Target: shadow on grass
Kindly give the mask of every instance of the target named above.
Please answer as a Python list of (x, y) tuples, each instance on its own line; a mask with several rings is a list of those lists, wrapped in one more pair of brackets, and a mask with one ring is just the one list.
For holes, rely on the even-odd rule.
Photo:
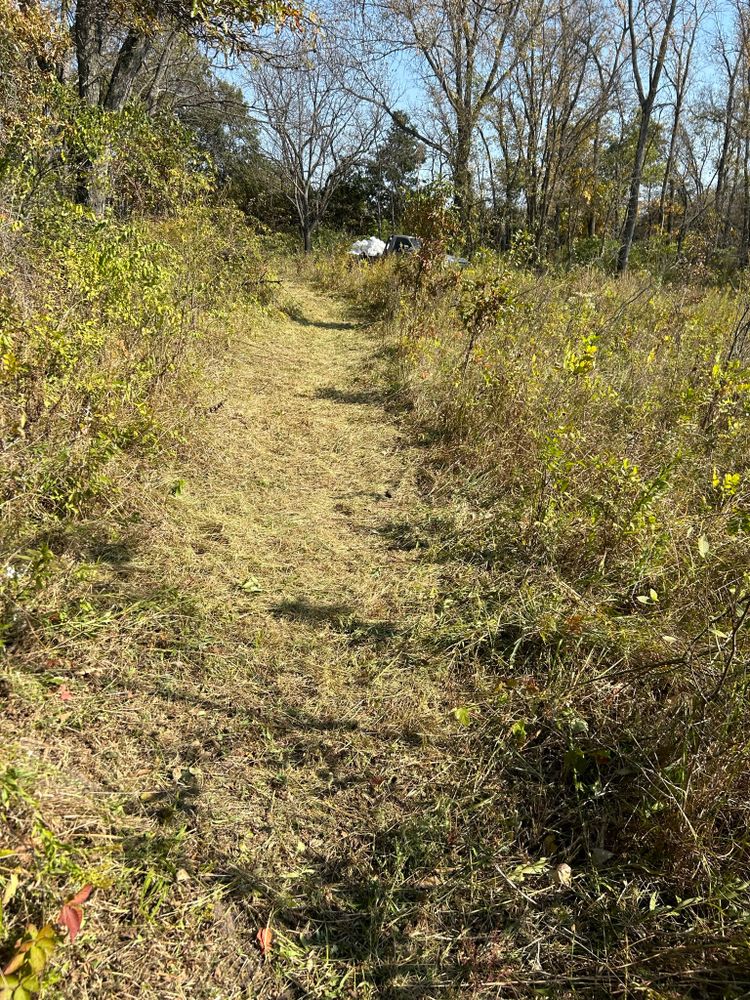
[(328, 624), (337, 629), (355, 613), (350, 605), (340, 603), (328, 604), (315, 604), (304, 598), (298, 598), (277, 603), (271, 607), (271, 613), (277, 618), (306, 623), (312, 625), (321, 625)]
[(378, 529), (378, 534), (389, 542), (392, 550), (410, 551), (427, 548), (429, 544), (429, 538), (419, 526), (407, 521), (391, 521)]
[(357, 616), (351, 605), (341, 604), (315, 604), (303, 598), (279, 602), (270, 609), (275, 617), (314, 626), (328, 625), (346, 637), (350, 643), (382, 642), (390, 640), (400, 635), (400, 631), (392, 622), (385, 620), (367, 620)]
[[(447, 852), (446, 830), (430, 809), (425, 815), (415, 805), (414, 814), (380, 831), (375, 822), (354, 841), (364, 841), (360, 850), (345, 841), (331, 844), (325, 852), (307, 854), (304, 863), (278, 894), (266, 878), (259, 893), (258, 876), (225, 858), (216, 858), (215, 869), (228, 897), (243, 908), (255, 906), (272, 907), (278, 933), (294, 942), (294, 948), (281, 959), (277, 969), (288, 982), (314, 988), (328, 979), (331, 984), (349, 980), (369, 983), (379, 997), (399, 1000), (440, 995), (456, 997), (470, 975), (471, 967), (462, 957), (459, 937), (450, 942), (416, 932), (434, 902)], [(317, 995), (347, 996), (335, 990)], [(255, 917), (262, 920), (262, 909)]]
[(327, 400), (343, 404), (383, 406), (389, 402), (389, 396), (386, 392), (376, 389), (348, 390), (341, 389), (331, 386), (320, 388), (315, 392), (313, 398), (323, 400)]
[(126, 565), (132, 561), (135, 551), (135, 542), (120, 539), (114, 540), (93, 538), (89, 544), (89, 553), (94, 562), (109, 564), (114, 567)]
[(292, 305), (282, 307), (282, 312), (290, 319), (294, 322), (304, 327), (331, 330), (350, 330), (355, 329), (361, 324), (353, 321), (321, 321), (312, 319), (303, 312), (298, 306)]

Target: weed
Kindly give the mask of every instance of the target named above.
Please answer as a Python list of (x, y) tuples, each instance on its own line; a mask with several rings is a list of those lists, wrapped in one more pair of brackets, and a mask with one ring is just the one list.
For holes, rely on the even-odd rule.
[[(466, 823), (448, 853), (461, 859), (453, 870), (471, 871), (475, 918), (469, 931), (475, 990), (496, 978), (479, 957), (498, 905), (496, 856), (487, 851), (498, 821), (476, 799), (500, 794), (513, 823), (502, 853), (528, 856), (530, 889), (501, 902), (502, 920), (520, 920), (504, 980), (560, 995), (636, 995), (650, 984), (663, 995), (740, 996), (747, 985), (745, 944), (750, 896), (743, 880), (748, 864), (748, 756), (740, 735), (747, 726), (747, 601), (750, 553), (744, 528), (746, 457), (750, 452), (749, 359), (736, 353), (746, 312), (743, 297), (721, 290), (660, 286), (643, 273), (616, 282), (588, 269), (543, 277), (485, 253), (453, 283), (436, 273), (414, 296), (402, 274), (399, 311), (383, 314), (400, 349), (392, 374), (411, 410), (414, 434), (430, 444), (422, 469), (434, 509), (418, 529), (430, 540), (426, 555), (444, 566), (429, 643), (435, 656), (451, 658), (458, 688), (452, 722), (465, 733), (450, 826)], [(562, 864), (571, 868), (571, 896), (543, 887)], [(341, 288), (358, 297), (376, 280), (365, 270)], [(537, 974), (522, 971), (525, 935), (533, 942)], [(446, 918), (454, 933), (465, 933), (456, 902)]]

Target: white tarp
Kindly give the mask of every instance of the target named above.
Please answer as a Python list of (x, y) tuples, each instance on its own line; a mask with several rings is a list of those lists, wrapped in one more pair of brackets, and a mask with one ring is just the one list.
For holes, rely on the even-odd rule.
[(382, 255), (385, 249), (386, 244), (375, 236), (359, 240), (354, 243), (349, 252), (352, 255), (358, 256), (377, 257)]

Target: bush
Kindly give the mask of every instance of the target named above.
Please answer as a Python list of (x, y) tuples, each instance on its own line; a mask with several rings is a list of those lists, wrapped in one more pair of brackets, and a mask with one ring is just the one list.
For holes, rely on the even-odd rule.
[(321, 288), (350, 297), (356, 301), (360, 309), (369, 317), (385, 318), (393, 316), (398, 308), (400, 294), (399, 285), (393, 278), (404, 261), (392, 256), (369, 261), (339, 253), (317, 256), (311, 263), (312, 277)]
[[(66, 525), (87, 516), (104, 497), (111, 501), (132, 471), (122, 468), (123, 458), (151, 455), (173, 445), (190, 407), (177, 402), (186, 377), (197, 358), (197, 344), (210, 330), (217, 308), (226, 309), (241, 296), (257, 299), (263, 291), (263, 270), (258, 241), (239, 212), (212, 212), (195, 206), (165, 223), (102, 221), (83, 208), (63, 204), (37, 214), (29, 225), (7, 224), (0, 233), (4, 259), (15, 263), (4, 272), (0, 308), (0, 435), (4, 456), (0, 484), (4, 515), (0, 540), (0, 640), (17, 641), (24, 627), (24, 609), (31, 606), (46, 583)], [(168, 414), (164, 403), (169, 398), (174, 404)]]

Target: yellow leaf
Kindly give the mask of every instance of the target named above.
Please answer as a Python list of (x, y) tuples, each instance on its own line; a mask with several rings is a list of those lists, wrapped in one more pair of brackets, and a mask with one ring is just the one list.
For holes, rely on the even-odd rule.
[(18, 876), (14, 871), (10, 876), (10, 877), (3, 893), (2, 902), (2, 906), (5, 907), (15, 895), (19, 886), (19, 881)]

